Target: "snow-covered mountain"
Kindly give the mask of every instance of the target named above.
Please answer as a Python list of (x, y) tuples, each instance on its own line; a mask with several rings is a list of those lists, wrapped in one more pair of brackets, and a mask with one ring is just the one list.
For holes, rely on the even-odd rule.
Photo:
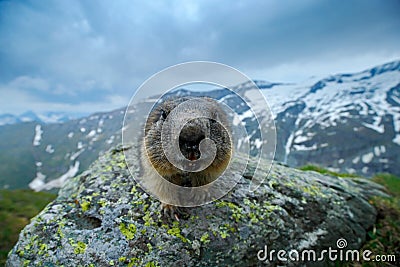
[[(321, 79), (314, 79), (298, 84), (271, 83), (262, 81), (255, 81), (267, 100), (272, 111), (277, 133), (277, 147), (275, 159), (291, 166), (300, 166), (308, 164), (317, 164), (335, 171), (356, 173), (367, 177), (379, 172), (387, 172), (400, 175), (400, 106), (400, 61), (396, 61), (361, 72), (352, 74), (340, 74)], [(44, 123), (42, 118), (26, 123), (20, 123), (0, 126), (0, 161), (0, 187), (20, 188), (29, 186), (36, 190), (58, 188), (68, 178), (84, 171), (99, 155), (121, 141), (121, 130), (125, 107), (115, 111), (95, 114), (84, 118), (71, 120), (61, 123)], [(258, 99), (253, 99), (255, 89), (251, 83), (238, 85), (235, 90), (239, 96), (232, 94), (226, 89), (219, 89), (206, 92), (195, 92), (181, 89), (172, 93), (178, 95), (208, 95), (226, 104), (236, 112), (250, 135), (249, 141), (254, 155), (260, 146), (260, 135), (255, 118), (249, 112), (249, 106), (253, 106)], [(144, 106), (153, 105), (156, 98), (150, 98), (136, 105), (129, 116), (136, 118), (143, 117)], [(264, 107), (255, 110), (261, 123), (271, 123)]]
[(358, 73), (334, 75), (321, 80), (310, 81), (297, 85), (275, 85), (264, 92), (274, 114), (278, 133), (278, 142), (276, 158), (296, 167), (308, 163), (319, 164), (337, 171), (371, 175), (378, 172), (387, 172), (400, 174), (400, 159), (398, 155), (400, 151), (400, 61), (396, 61)]
[(125, 109), (121, 109), (110, 112), (94, 114), (85, 118), (70, 120), (63, 123), (46, 123), (34, 121), (0, 126), (0, 159), (2, 163), (0, 167), (0, 188), (24, 188), (29, 187), (36, 190), (48, 190), (60, 187), (65, 180), (83, 171), (102, 153), (121, 141), (122, 122)]
[[(354, 173), (365, 176), (370, 176), (379, 172), (387, 172), (400, 175), (400, 157), (396, 156), (400, 153), (400, 61), (395, 61), (354, 74), (337, 74), (322, 79), (314, 78), (300, 84), (276, 83), (271, 83), (263, 81), (254, 81), (258, 88), (254, 87), (253, 83), (247, 83), (239, 85), (232, 89), (249, 104), (244, 104), (242, 99), (234, 95), (228, 95), (228, 90), (216, 90), (207, 94), (218, 99), (234, 109), (246, 126), (247, 132), (251, 135), (249, 139), (253, 154), (257, 154), (257, 147), (260, 142), (260, 133), (257, 129), (257, 123), (255, 118), (249, 110), (249, 106), (257, 107), (256, 112), (258, 119), (261, 123), (270, 123), (267, 110), (258, 104), (259, 99), (254, 97), (254, 90), (261, 90), (266, 99), (272, 111), (277, 133), (277, 147), (275, 159), (291, 166), (302, 166), (308, 164), (317, 164), (337, 172)], [(179, 95), (192, 94), (194, 93), (180, 91)]]
[(80, 117), (84, 117), (84, 114), (73, 114), (61, 112), (45, 112), (36, 114), (36, 113), (32, 111), (28, 111), (19, 115), (7, 114), (0, 114), (0, 125), (6, 125), (24, 122), (28, 122), (51, 123), (62, 123)]
[(9, 124), (13, 124), (21, 122), (19, 118), (16, 116), (12, 114), (4, 113), (6, 114), (0, 114), (0, 126), (3, 125)]

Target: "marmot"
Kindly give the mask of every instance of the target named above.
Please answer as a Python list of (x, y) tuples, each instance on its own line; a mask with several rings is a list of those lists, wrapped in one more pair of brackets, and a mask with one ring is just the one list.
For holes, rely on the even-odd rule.
[[(176, 205), (169, 205), (176, 202), (169, 199), (180, 199), (175, 187), (161, 179), (160, 175), (173, 184), (186, 187), (196, 187), (206, 185), (219, 177), (229, 164), (232, 154), (232, 141), (231, 130), (226, 113), (218, 102), (210, 98), (204, 97), (171, 97), (154, 106), (147, 119), (144, 130), (141, 153), (142, 175), (142, 185), (161, 200), (161, 207), (165, 215), (178, 218), (179, 210)], [(202, 154), (207, 154), (210, 149), (206, 148), (201, 151), (202, 141), (206, 138), (214, 143), (214, 157), (199, 171), (190, 171), (191, 162), (198, 162), (203, 159)], [(171, 144), (174, 139), (179, 145), (179, 151), (174, 151), (168, 159), (162, 144)], [(185, 168), (179, 167), (175, 164), (171, 163), (169, 159), (176, 159), (179, 163), (179, 158), (187, 163)], [(163, 129), (163, 125), (170, 125), (167, 130)], [(164, 143), (161, 139), (163, 133)]]

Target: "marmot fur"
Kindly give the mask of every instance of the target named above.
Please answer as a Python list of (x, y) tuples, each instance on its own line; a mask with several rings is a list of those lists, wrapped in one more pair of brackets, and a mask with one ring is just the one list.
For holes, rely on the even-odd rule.
[[(178, 186), (193, 187), (203, 186), (215, 180), (221, 175), (228, 165), (232, 155), (232, 143), (231, 132), (226, 113), (218, 102), (210, 98), (204, 97), (195, 98), (187, 97), (175, 97), (164, 100), (153, 108), (148, 117), (145, 126), (141, 152), (142, 175), (143, 185), (160, 199), (166, 201), (179, 198), (173, 187), (166, 187), (159, 175), (168, 181)], [(176, 154), (181, 153), (188, 161), (195, 161), (201, 158), (200, 143), (205, 138), (211, 139), (214, 143), (216, 148), (216, 152), (215, 157), (210, 165), (201, 171), (193, 172), (182, 170), (170, 162), (164, 152), (162, 138), (163, 126), (168, 117), (173, 120), (171, 123), (175, 123), (179, 125), (179, 121), (188, 116), (189, 112), (193, 119), (187, 122), (181, 129), (179, 136), (179, 150)], [(162, 207), (164, 214), (168, 213), (178, 219), (177, 215), (178, 209), (174, 206), (162, 202)], [(171, 115), (170, 114), (176, 107), (184, 102), (192, 100), (186, 107)], [(177, 137), (172, 136), (166, 137), (172, 139)]]

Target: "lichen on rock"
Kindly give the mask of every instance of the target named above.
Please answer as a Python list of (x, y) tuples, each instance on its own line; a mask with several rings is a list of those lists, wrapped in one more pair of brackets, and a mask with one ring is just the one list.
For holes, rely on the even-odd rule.
[[(137, 148), (133, 145), (129, 147), (119, 146), (99, 158), (86, 172), (70, 180), (60, 191), (58, 197), (28, 224), (20, 235), (19, 240), (8, 256), (7, 266), (205, 266), (249, 266), (266, 264), (258, 259), (257, 253), (266, 246), (276, 250), (295, 250), (313, 249), (319, 251), (328, 247), (336, 247), (336, 241), (340, 238), (346, 238), (348, 249), (359, 249), (365, 240), (367, 229), (371, 227), (376, 219), (376, 210), (367, 202), (370, 197), (383, 194), (382, 187), (370, 181), (359, 178), (346, 179), (297, 170), (275, 163), (263, 184), (254, 192), (248, 191), (250, 180), (242, 177), (236, 187), (221, 199), (203, 206), (185, 209), (186, 214), (179, 222), (166, 219), (160, 214), (158, 201), (142, 190), (131, 176), (125, 163), (123, 150), (136, 156)], [(293, 262), (280, 262), (275, 258), (270, 265), (298, 265)], [(269, 170), (263, 170), (266, 176)]]

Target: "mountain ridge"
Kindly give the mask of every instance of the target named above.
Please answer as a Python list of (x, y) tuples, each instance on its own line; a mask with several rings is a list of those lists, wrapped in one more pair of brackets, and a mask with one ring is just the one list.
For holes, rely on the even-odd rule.
[(7, 113), (0, 114), (0, 126), (14, 124), (30, 122), (35, 122), (48, 124), (51, 123), (63, 123), (70, 120), (77, 119), (82, 118), (80, 117), (85, 117), (85, 114), (79, 114), (67, 112), (56, 112), (52, 111), (46, 112), (39, 112), (37, 113), (31, 110), (28, 110), (18, 115)]
[[(322, 79), (309, 80), (299, 84), (287, 83), (275, 83), (257, 80), (256, 82), (267, 100), (273, 115), (277, 132), (277, 141), (276, 160), (292, 166), (301, 166), (309, 164), (316, 164), (337, 172), (347, 172), (369, 177), (378, 172), (387, 172), (400, 175), (398, 156), (400, 152), (400, 61), (394, 61), (352, 74), (335, 74)], [(0, 168), (0, 187), (23, 188), (34, 181), (33, 185), (39, 185), (36, 189), (47, 188), (46, 184), (58, 184), (52, 180), (64, 180), (66, 173), (77, 175), (83, 171), (100, 155), (106, 151), (113, 145), (121, 141), (121, 131), (125, 108), (121, 108), (110, 112), (99, 112), (80, 119), (70, 120), (63, 123), (48, 123), (30, 122), (0, 126), (0, 148), (8, 153), (0, 154), (3, 164)], [(260, 141), (260, 137), (254, 116), (248, 112), (250, 107), (243, 102), (243, 98), (250, 106), (255, 102), (251, 97), (252, 90), (258, 90), (253, 83), (245, 83), (233, 88), (242, 99), (234, 95), (229, 95), (228, 89), (220, 89), (207, 92), (195, 92), (182, 88), (170, 94), (199, 96), (209, 95), (233, 108), (237, 113), (250, 134), (249, 142), (255, 154)], [(154, 105), (155, 98), (149, 98), (138, 104), (134, 115), (140, 117), (148, 114), (141, 114), (142, 105)], [(255, 110), (261, 122), (270, 115), (263, 109)]]

